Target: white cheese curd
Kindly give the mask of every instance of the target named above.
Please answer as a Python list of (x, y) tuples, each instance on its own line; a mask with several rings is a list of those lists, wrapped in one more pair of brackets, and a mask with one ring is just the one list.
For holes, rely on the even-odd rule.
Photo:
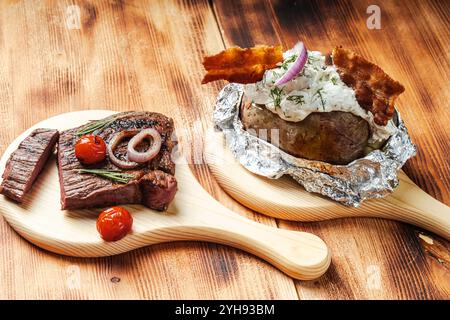
[(335, 66), (329, 66), (325, 64), (325, 56), (317, 51), (308, 51), (308, 59), (303, 69), (295, 78), (283, 85), (279, 86), (274, 85), (277, 80), (284, 75), (289, 67), (295, 60), (299, 53), (296, 47), (283, 53), (284, 61), (277, 68), (266, 71), (262, 80), (256, 83), (245, 85), (245, 95), (256, 104), (263, 105), (286, 121), (300, 122), (313, 112), (323, 112), (340, 111), (349, 112), (364, 119), (369, 123), (372, 135), (369, 141), (371, 143), (389, 138), (397, 129), (391, 119), (385, 127), (375, 124), (372, 114), (361, 107), (356, 99), (354, 90), (342, 81)]

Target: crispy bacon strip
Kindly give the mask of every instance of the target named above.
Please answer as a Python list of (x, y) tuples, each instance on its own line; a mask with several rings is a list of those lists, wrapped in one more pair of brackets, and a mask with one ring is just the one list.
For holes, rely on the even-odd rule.
[(396, 99), (404, 90), (403, 85), (389, 77), (381, 68), (365, 59), (352, 51), (337, 46), (333, 51), (332, 55), (334, 64), (337, 68), (343, 82), (352, 87), (355, 91), (356, 98), (361, 107), (371, 112), (374, 116), (374, 122), (379, 125), (385, 126), (394, 113), (394, 103)]
[(254, 83), (262, 79), (265, 71), (276, 67), (278, 63), (283, 61), (283, 54), (281, 46), (265, 46), (261, 45), (250, 48), (233, 47), (225, 50), (216, 55), (205, 57), (203, 61), (203, 65), (207, 72), (202, 81), (203, 84), (213, 81), (222, 79), (238, 83)]

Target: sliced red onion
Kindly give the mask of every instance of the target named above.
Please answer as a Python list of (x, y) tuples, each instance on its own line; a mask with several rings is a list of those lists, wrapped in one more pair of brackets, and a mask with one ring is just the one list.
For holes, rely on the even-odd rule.
[[(158, 131), (152, 128), (148, 128), (141, 131), (137, 134), (130, 140), (128, 144), (127, 155), (129, 160), (134, 162), (141, 163), (147, 162), (154, 158), (159, 152), (161, 147), (161, 137)], [(135, 149), (137, 145), (143, 141), (147, 137), (152, 137), (152, 142), (149, 148), (144, 152), (139, 152)]]
[(140, 163), (123, 160), (118, 159), (114, 154), (114, 151), (119, 143), (125, 138), (132, 137), (136, 135), (139, 131), (137, 130), (127, 130), (116, 133), (109, 142), (107, 148), (109, 158), (113, 164), (114, 164), (118, 167), (124, 169), (131, 169), (136, 168), (139, 164)]
[(308, 54), (307, 55), (307, 50), (303, 42), (298, 42), (294, 48), (296, 49), (295, 51), (299, 52), (297, 57), (296, 59), (290, 66), (284, 75), (275, 82), (275, 86), (278, 86), (283, 85), (294, 78), (295, 76), (301, 72), (304, 67), (306, 63)]

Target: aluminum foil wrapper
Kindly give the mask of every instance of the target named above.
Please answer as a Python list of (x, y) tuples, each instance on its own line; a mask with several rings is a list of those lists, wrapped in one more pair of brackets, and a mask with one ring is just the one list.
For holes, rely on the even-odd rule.
[(381, 149), (373, 151), (363, 158), (358, 159), (346, 165), (333, 165), (319, 161), (314, 161), (295, 157), (284, 152), (277, 147), (252, 135), (245, 131), (239, 117), (239, 109), (244, 91), (244, 86), (232, 83), (224, 87), (218, 96), (213, 116), (216, 128), (223, 131), (226, 138), (226, 143), (238, 161), (247, 169), (253, 173), (274, 179), (279, 178), (284, 175), (290, 175), (309, 192), (319, 193), (343, 204), (356, 207), (366, 199), (380, 198), (392, 193), (398, 184), (397, 172), (409, 158), (416, 154), (416, 148), (412, 143), (407, 130), (397, 110), (395, 116), (398, 130), (385, 144)]

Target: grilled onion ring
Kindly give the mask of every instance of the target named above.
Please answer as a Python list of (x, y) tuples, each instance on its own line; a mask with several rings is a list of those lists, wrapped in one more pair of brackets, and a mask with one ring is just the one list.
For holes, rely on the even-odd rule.
[(108, 156), (112, 163), (119, 167), (123, 169), (132, 169), (136, 168), (139, 164), (140, 163), (123, 160), (118, 159), (114, 154), (114, 151), (119, 143), (125, 138), (132, 137), (136, 135), (139, 131), (140, 130), (125, 130), (115, 134), (109, 142), (107, 148)]
[[(161, 137), (158, 131), (152, 128), (148, 128), (141, 131), (132, 138), (128, 143), (127, 156), (129, 160), (139, 163), (144, 163), (149, 161), (153, 159), (159, 152), (161, 147), (162, 141)], [(149, 148), (144, 152), (139, 152), (135, 149), (137, 145), (143, 141), (147, 137), (152, 137), (152, 142)]]

